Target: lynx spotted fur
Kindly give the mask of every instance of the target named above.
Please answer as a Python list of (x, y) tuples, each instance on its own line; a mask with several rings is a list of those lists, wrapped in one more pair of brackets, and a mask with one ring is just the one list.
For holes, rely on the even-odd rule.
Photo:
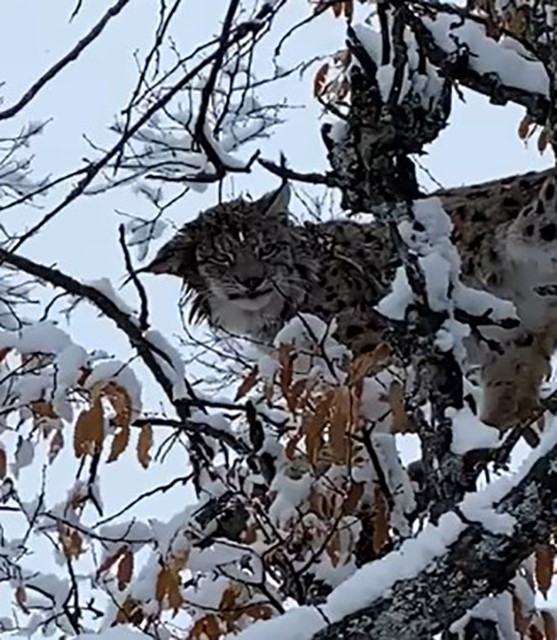
[[(382, 334), (373, 308), (386, 293), (401, 259), (385, 226), (344, 221), (295, 224), (288, 215), (289, 190), (286, 186), (255, 201), (239, 199), (214, 206), (183, 227), (158, 253), (147, 269), (153, 273), (167, 273), (182, 278), (190, 296), (193, 319), (206, 319), (212, 326), (268, 343), (285, 321), (298, 312), (313, 313), (325, 320), (338, 319), (338, 338), (358, 354), (375, 348)], [(519, 329), (499, 331), (496, 339), (503, 342), (502, 354), (482, 346), (479, 363), (484, 391), (483, 419), (502, 428), (531, 412), (537, 401), (540, 384), (549, 371), (550, 356), (557, 346), (557, 226), (556, 183), (552, 172), (535, 172), (475, 186), (437, 192), (454, 224), (453, 238), (462, 258), (462, 278), (466, 285), (486, 290), (515, 303), (521, 322)]]

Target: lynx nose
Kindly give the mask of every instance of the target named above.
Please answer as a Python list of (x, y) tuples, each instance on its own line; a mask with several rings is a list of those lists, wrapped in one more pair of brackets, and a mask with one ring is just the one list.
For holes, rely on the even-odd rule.
[(265, 279), (263, 276), (250, 276), (241, 280), (241, 284), (247, 289), (251, 291), (257, 290), (263, 283)]

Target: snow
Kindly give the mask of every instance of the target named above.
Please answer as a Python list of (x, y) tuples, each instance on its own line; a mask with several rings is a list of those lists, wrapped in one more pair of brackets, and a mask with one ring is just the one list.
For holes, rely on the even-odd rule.
[(77, 640), (138, 640), (141, 638), (146, 639), (150, 639), (153, 637), (142, 632), (136, 628), (122, 625), (117, 625), (99, 633), (82, 633), (77, 636)]
[(466, 46), (468, 53), (468, 60), (471, 68), (481, 74), (496, 74), (504, 85), (517, 88), (527, 92), (549, 96), (549, 78), (544, 66), (539, 60), (533, 60), (529, 57), (524, 57), (521, 52), (517, 52), (516, 47), (507, 43), (507, 38), (503, 37), (498, 41), (486, 36), (484, 24), (471, 20), (463, 20), (452, 14), (438, 12), (434, 19), (426, 16), (420, 18), (422, 22), (432, 35), (437, 45), (449, 54), (454, 54), (462, 50)]
[(451, 450), (458, 455), (463, 455), (469, 451), (480, 449), (498, 448), (501, 442), (501, 433), (498, 429), (489, 426), (482, 422), (471, 410), (467, 405), (461, 409), (457, 410), (451, 408), (447, 410), (446, 415), (452, 420), (452, 437)]
[(108, 278), (101, 278), (99, 279), (84, 281), (85, 285), (95, 289), (102, 293), (107, 298), (122, 312), (129, 316), (131, 320), (137, 323), (137, 314), (116, 292), (111, 282)]
[[(159, 330), (151, 329), (144, 334), (147, 341), (151, 343), (155, 348), (153, 352), (164, 373), (173, 384), (173, 394), (174, 400), (187, 397), (189, 395), (187, 391), (185, 380), (185, 365), (179, 351), (169, 343), (165, 336)], [(162, 352), (164, 356), (157, 352)]]
[[(398, 581), (415, 577), (446, 552), (448, 546), (456, 541), (467, 525), (456, 513), (450, 512), (441, 516), (438, 525), (429, 524), (414, 538), (405, 540), (399, 548), (380, 559), (362, 567), (332, 591), (325, 604), (316, 608), (305, 606), (292, 609), (283, 615), (269, 621), (259, 622), (236, 636), (236, 640), (257, 640), (264, 636), (268, 640), (280, 640), (287, 638), (294, 640), (308, 640), (328, 623), (335, 622), (371, 604), (377, 599), (385, 595)], [(466, 518), (482, 523), (489, 532), (511, 536), (515, 520), (510, 514), (494, 512), (493, 506), (501, 501), (523, 478), (537, 461), (557, 444), (557, 426), (553, 424), (544, 430), (540, 444), (523, 463), (519, 471), (511, 477), (502, 477), (479, 491), (467, 495), (459, 507)]]

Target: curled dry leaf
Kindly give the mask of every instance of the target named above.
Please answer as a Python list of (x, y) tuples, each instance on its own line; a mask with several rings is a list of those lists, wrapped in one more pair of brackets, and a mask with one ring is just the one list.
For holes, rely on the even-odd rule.
[(93, 401), (91, 407), (87, 410), (82, 411), (77, 420), (74, 432), (74, 454), (78, 459), (86, 455), (92, 455), (101, 450), (104, 436), (104, 415), (101, 400), (98, 395)]
[(192, 640), (219, 640), (221, 637), (219, 621), (214, 614), (209, 614), (197, 620), (196, 621), (190, 631), (189, 638)]
[(15, 600), (19, 607), (27, 614), (29, 613), (26, 604), (27, 596), (26, 591), (23, 585), (18, 585), (15, 591)]
[(407, 433), (410, 429), (410, 421), (406, 411), (405, 405), (404, 390), (401, 384), (395, 381), (392, 384), (389, 390), (388, 399), (389, 404), (392, 414), (392, 429), (393, 433)]
[(168, 566), (164, 566), (157, 576), (155, 592), (157, 600), (161, 606), (165, 606), (176, 611), (181, 606), (183, 601), (180, 589), (180, 579), (178, 573)]
[(132, 551), (128, 548), (122, 556), (117, 569), (117, 578), (119, 590), (122, 590), (130, 584), (133, 573), (134, 563), (134, 557)]
[(152, 427), (150, 424), (146, 424), (141, 427), (137, 445), (137, 459), (144, 468), (148, 468), (151, 461), (151, 457), (150, 453), (153, 443), (153, 434)]
[(325, 90), (326, 85), (326, 81), (329, 70), (329, 63), (324, 63), (317, 71), (314, 77), (313, 88), (313, 94), (316, 98), (322, 96)]
[(236, 402), (242, 398), (256, 385), (258, 378), (259, 371), (256, 365), (245, 377), (239, 387), (235, 395), (234, 401)]
[(63, 449), (64, 443), (64, 439), (62, 431), (59, 429), (55, 429), (49, 445), (48, 457), (49, 465), (55, 460), (59, 453)]
[(322, 443), (322, 434), (327, 425), (329, 413), (334, 396), (334, 392), (328, 392), (318, 397), (315, 408), (313, 412), (309, 412), (304, 416), (302, 429), (304, 434), (306, 450), (309, 462), (314, 466), (318, 458), (318, 453)]
[(557, 626), (555, 618), (551, 611), (541, 611), (541, 614), (543, 622), (544, 632), (546, 640), (557, 640)]
[(536, 550), (535, 555), (535, 574), (537, 586), (545, 598), (547, 598), (547, 594), (551, 586), (554, 570), (554, 563), (556, 554), (553, 546), (549, 544), (540, 545)]
[(0, 479), (2, 479), (6, 477), (7, 471), (7, 457), (6, 452), (3, 447), (0, 446)]
[(107, 556), (99, 567), (97, 571), (97, 578), (103, 573), (109, 570), (128, 550), (128, 545), (122, 545), (114, 554)]

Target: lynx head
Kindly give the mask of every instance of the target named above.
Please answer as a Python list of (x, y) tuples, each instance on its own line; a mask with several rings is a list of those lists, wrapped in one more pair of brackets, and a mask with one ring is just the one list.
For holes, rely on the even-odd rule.
[[(289, 186), (285, 184), (277, 190), (266, 194), (257, 201), (249, 201), (241, 198), (217, 205), (201, 213), (197, 219), (185, 225), (174, 238), (161, 248), (153, 261), (146, 270), (152, 273), (175, 275), (182, 278), (187, 288), (193, 295), (194, 311), (209, 317), (219, 307), (221, 316), (234, 308), (250, 313), (263, 312), (271, 306), (276, 310), (280, 296), (291, 295), (296, 289), (297, 282), (293, 274), (292, 238), (295, 232), (288, 220)], [(223, 305), (227, 305), (227, 311), (223, 311)]]

